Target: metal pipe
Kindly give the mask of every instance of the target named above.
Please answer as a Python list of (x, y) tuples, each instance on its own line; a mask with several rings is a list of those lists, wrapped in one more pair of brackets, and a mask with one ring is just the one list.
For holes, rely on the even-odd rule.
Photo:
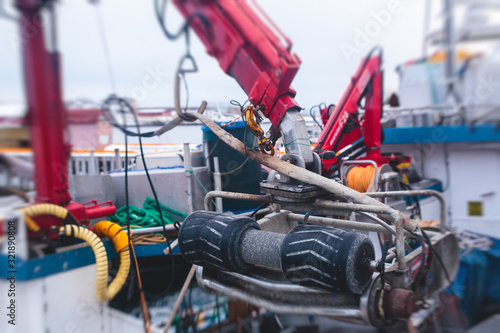
[(233, 272), (226, 272), (224, 273), (235, 277), (249, 283), (254, 284), (260, 287), (271, 290), (277, 290), (282, 292), (303, 293), (309, 293), (328, 294), (329, 292), (324, 290), (318, 289), (309, 288), (295, 284), (285, 283), (268, 282), (263, 280), (251, 277), (241, 274)]
[(88, 163), (89, 163), (88, 168), (88, 175), (96, 175), (97, 173), (96, 159), (95, 157), (94, 150), (90, 150), (89, 158)]
[[(385, 207), (370, 205), (364, 205), (348, 203), (338, 202), (334, 202), (329, 200), (321, 199), (316, 199), (315, 204), (320, 207), (336, 209), (343, 211), (356, 212), (367, 212), (379, 214), (383, 214), (387, 215), (388, 213)], [(390, 214), (389, 216), (392, 224), (395, 224), (398, 219), (399, 218), (395, 215)]]
[(409, 191), (402, 191), (380, 192), (369, 192), (364, 194), (374, 198), (395, 197), (399, 197), (408, 196), (412, 197), (419, 196), (433, 196), (437, 198), (440, 204), (440, 210), (441, 228), (442, 232), (446, 230), (446, 204), (444, 198), (440, 192), (433, 190), (413, 190)]
[(398, 270), (402, 272), (404, 271), (406, 267), (405, 256), (404, 240), (403, 225), (401, 220), (397, 220), (399, 221), (396, 224), (396, 254), (397, 264)]
[[(389, 234), (393, 234), (393, 232), (389, 231), (385, 228), (381, 226), (370, 223), (350, 221), (330, 218), (313, 216), (309, 216), (307, 219), (307, 223), (318, 225), (324, 225), (331, 226), (339, 228), (345, 228), (366, 231), (370, 231), (380, 233)], [(287, 218), (291, 221), (303, 222), (306, 216), (299, 214), (289, 213)], [(389, 226), (394, 232), (395, 234), (395, 230)]]
[[(132, 233), (133, 234), (137, 235), (138, 234), (143, 234), (150, 233), (163, 232), (163, 227), (151, 227), (149, 228), (139, 228), (135, 229), (133, 228), (131, 229)], [(167, 231), (172, 231), (176, 229), (173, 224), (168, 224), (170, 225), (165, 225), (166, 232)], [(126, 229), (123, 230), (127, 233), (129, 231)]]
[(357, 322), (361, 322), (361, 313), (358, 308), (348, 307), (343, 308), (327, 306), (321, 307), (317, 307), (298, 305), (284, 305), (274, 302), (266, 300), (233, 288), (227, 287), (215, 281), (204, 278), (198, 278), (198, 282), (204, 287), (227, 296), (233, 298), (264, 308), (271, 312), (280, 313), (304, 315), (305, 314), (317, 316), (329, 317), (347, 320), (351, 319)]
[(211, 206), (210, 204), (212, 199), (219, 197), (224, 199), (228, 199), (241, 200), (268, 203), (272, 203), (272, 199), (270, 195), (260, 195), (241, 193), (234, 192), (218, 191), (211, 191), (206, 194), (204, 201), (205, 210), (211, 210)]
[(392, 234), (396, 236), (396, 231), (392, 228), (386, 223), (377, 217), (367, 213), (363, 212), (358, 212), (359, 214), (364, 216), (374, 221), (379, 224), (387, 230)]
[[(213, 159), (214, 167), (214, 187), (215, 191), (222, 191), (222, 183), (220, 170), (219, 165), (219, 160), (217, 156), (216, 155)], [(223, 212), (223, 202), (221, 197), (217, 197), (216, 200), (215, 205), (216, 203), (216, 208), (221, 212)]]
[(114, 151), (114, 169), (112, 170), (121, 170), (122, 168), (122, 164), (121, 159), (120, 152), (118, 148), (117, 147)]
[(192, 168), (191, 158), (190, 147), (189, 143), (184, 143), (184, 161), (185, 175), (187, 179), (187, 187), (186, 191), (188, 208), (188, 213), (192, 213), (193, 211), (192, 185), (192, 177), (191, 172), (193, 171)]

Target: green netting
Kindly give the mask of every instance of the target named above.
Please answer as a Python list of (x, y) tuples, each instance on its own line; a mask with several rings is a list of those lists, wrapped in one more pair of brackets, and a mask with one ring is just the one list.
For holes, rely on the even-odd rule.
[[(143, 204), (143, 209), (135, 206), (129, 206), (130, 224), (138, 227), (145, 228), (161, 226), (161, 221), (156, 202), (154, 199), (148, 197)], [(160, 207), (165, 224), (173, 224), (177, 219), (172, 215), (175, 215), (183, 219), (188, 216), (184, 212), (177, 211), (160, 203)], [(127, 216), (126, 205), (117, 210), (116, 214), (109, 217), (109, 220), (117, 223), (123, 226), (127, 225)]]

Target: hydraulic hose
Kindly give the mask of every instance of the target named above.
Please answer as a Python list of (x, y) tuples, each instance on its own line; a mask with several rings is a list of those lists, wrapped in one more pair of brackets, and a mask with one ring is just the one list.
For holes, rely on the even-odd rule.
[(73, 236), (87, 242), (91, 247), (95, 255), (96, 263), (96, 296), (101, 301), (107, 301), (113, 298), (123, 286), (128, 276), (130, 267), (130, 259), (128, 243), (128, 237), (121, 227), (109, 221), (103, 221), (98, 223), (94, 226), (97, 233), (103, 236), (109, 237), (113, 242), (117, 251), (120, 255), (120, 266), (116, 276), (109, 286), (107, 285), (108, 275), (108, 260), (105, 248), (97, 234), (81, 226), (69, 225), (62, 226), (59, 230), (67, 236)]
[(36, 204), (26, 207), (19, 209), (19, 213), (20, 212), (27, 216), (32, 217), (40, 215), (44, 215), (44, 214), (53, 216), (61, 219), (64, 224), (71, 224), (78, 225), (78, 223), (72, 214), (65, 208), (58, 205), (53, 204), (49, 203), (42, 203), (40, 204)]
[(50, 248), (55, 248), (51, 241), (42, 231), (40, 227), (33, 219), (34, 216), (46, 214), (46, 215), (50, 215), (61, 219), (64, 224), (74, 224), (78, 225), (76, 219), (65, 208), (60, 206), (48, 203), (44, 203), (40, 204), (37, 204), (22, 208), (17, 211), (21, 212), (24, 216), (25, 222), (29, 230), (37, 235), (48, 244)]

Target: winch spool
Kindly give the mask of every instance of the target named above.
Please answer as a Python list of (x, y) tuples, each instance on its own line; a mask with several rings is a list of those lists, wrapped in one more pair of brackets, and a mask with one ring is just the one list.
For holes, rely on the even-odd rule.
[[(375, 167), (371, 165), (365, 166), (355, 166), (348, 169), (346, 178), (347, 186), (361, 193), (370, 192), (376, 191), (376, 186), (377, 180), (375, 177)], [(379, 166), (378, 171), (382, 170)]]
[(190, 263), (213, 269), (243, 273), (256, 265), (280, 270), (290, 282), (331, 291), (342, 291), (360, 295), (368, 285), (372, 275), (370, 264), (374, 259), (374, 247), (366, 235), (356, 232), (322, 226), (303, 225), (296, 227), (286, 235), (260, 230), (260, 226), (252, 218), (206, 211), (197, 211), (188, 216), (184, 221), (179, 231), (179, 249), (184, 258)]

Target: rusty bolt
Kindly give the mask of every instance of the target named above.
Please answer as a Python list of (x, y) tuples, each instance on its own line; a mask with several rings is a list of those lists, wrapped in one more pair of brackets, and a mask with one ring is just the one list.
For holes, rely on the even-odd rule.
[(394, 318), (402, 318), (407, 319), (415, 312), (417, 308), (416, 304), (417, 300), (413, 291), (399, 288), (396, 288), (391, 290), (387, 297), (387, 313), (389, 317)]

